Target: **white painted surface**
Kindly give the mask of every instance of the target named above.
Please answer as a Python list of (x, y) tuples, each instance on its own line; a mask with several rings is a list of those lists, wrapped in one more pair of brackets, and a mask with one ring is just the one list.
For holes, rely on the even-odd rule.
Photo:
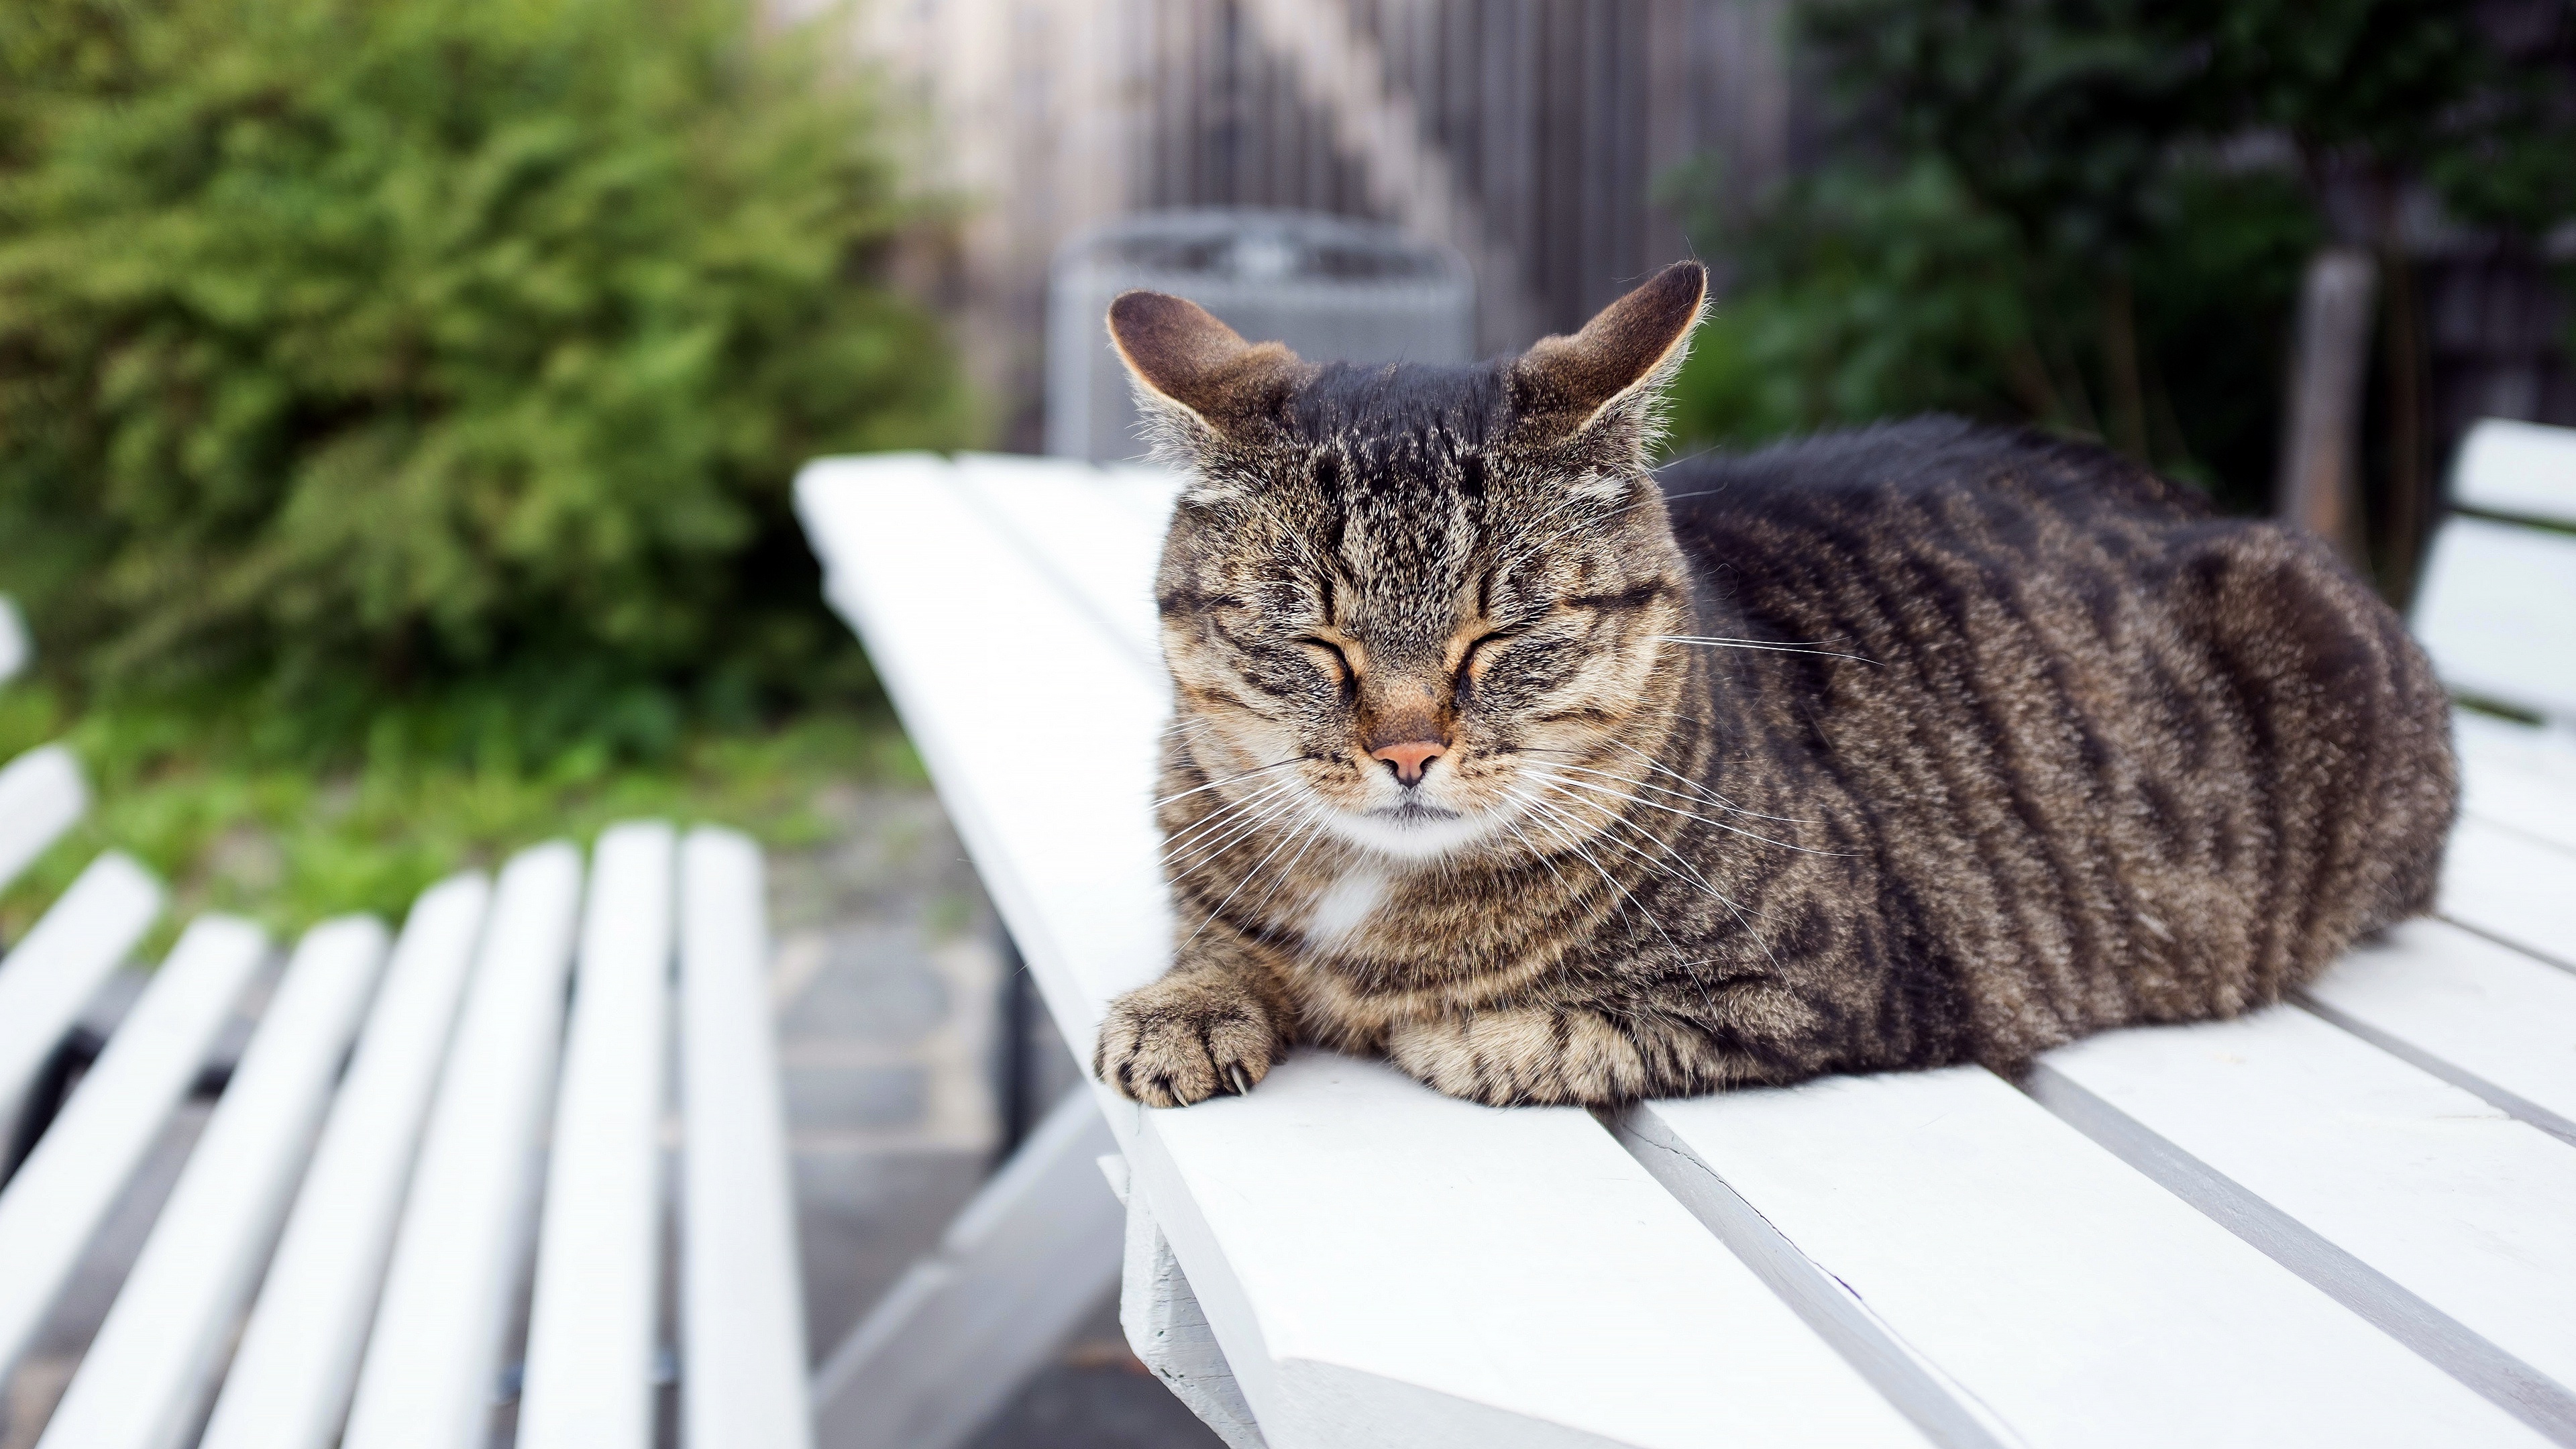
[(16, 946), (0, 959), (0, 1118), (11, 1112), (88, 1001), (142, 937), (161, 909), (164, 894), (158, 882), (132, 858), (112, 850), (94, 860)]
[(1888, 1362), (1910, 1354), (1928, 1391), (1941, 1391), (1997, 1445), (2409, 1445), (2522, 1441), (2515, 1424), (2291, 1274), (2140, 1176), (1993, 1075), (1973, 1066), (1923, 1074), (1831, 1079), (1802, 1088), (1644, 1105), (1636, 1113), (1649, 1138), (1655, 1123), (1813, 1266), (1803, 1292), (1836, 1297), (1815, 1307), (1857, 1316), (1856, 1334), (1876, 1329)]
[(552, 1095), (581, 877), (581, 858), (572, 846), (557, 841), (519, 853), (501, 874), (453, 1045), (429, 1117), (387, 1274), (377, 1319), (360, 1369), (343, 1444), (349, 1449), (482, 1449), (487, 1433), (510, 1294), (523, 1261), (537, 1182), (537, 1147)]
[(1078, 600), (1101, 629), (1154, 665), (1159, 663), (1159, 617), (1152, 591), (1163, 539), (1160, 528), (1139, 527), (1135, 513), (1117, 499), (1101, 471), (1076, 461), (972, 453), (960, 455), (953, 469), (956, 485), (998, 536), (1012, 543), (1027, 566), (1048, 574), (1066, 594)]
[(335, 1098), (217, 1400), (200, 1449), (328, 1449), (339, 1433), (382, 1283), (395, 1225), (492, 892), (484, 876), (472, 872), (447, 879), (414, 902)]
[(934, 1255), (911, 1267), (815, 1374), (816, 1438), (834, 1449), (951, 1449), (964, 1442), (1061, 1348), (1065, 1339), (1098, 1304), (1118, 1272), (1123, 1214), (1101, 1182), (1097, 1163), (1114, 1144), (1088, 1092), (1074, 1091), (1055, 1107), (951, 1224)]
[(2446, 852), (2436, 908), (2441, 916), (2570, 969), (2576, 969), (2576, 856), (2479, 819), (2463, 819), (2455, 826)]
[(2548, 731), (2459, 710), (2454, 717), (2460, 767), (2463, 813), (2526, 835), (2569, 852), (2576, 852), (2576, 734)]
[(22, 616), (13, 601), (5, 595), (0, 595), (0, 682), (5, 682), (18, 674), (32, 658), (32, 644)]
[[(1159, 1114), (1100, 1098), (1272, 1445), (1700, 1444), (1815, 1434), (1820, 1443), (1919, 1443), (1919, 1436), (1584, 1113), (1492, 1110), (1441, 1098), (1380, 1064), (1302, 1053), (1249, 1096)], [(1068, 1040), (1087, 1044), (1108, 996), (1155, 976), (1168, 960), (1169, 928), (1148, 807), (1166, 688), (1158, 664), (1095, 620), (1106, 615), (1030, 566), (935, 457), (818, 462), (799, 479), (800, 507), (836, 606), (862, 625), (874, 659)], [(1149, 541), (1159, 529), (1142, 481), (1132, 490), (1069, 484), (1064, 506), (1094, 506)], [(1044, 748), (1033, 748), (1033, 710), (1043, 710)]]
[(2412, 613), (2412, 627), (2434, 661), (2439, 676), (2456, 691), (2562, 718), (2576, 715), (2576, 536), (2456, 515), (2444, 523), (2436, 536)]
[(674, 928), (675, 833), (666, 823), (648, 822), (611, 826), (595, 843), (541, 1226), (517, 1439), (518, 1449), (641, 1449), (652, 1442), (654, 1337), (661, 1261), (661, 1122)]
[(5, 1374), (25, 1351), (93, 1234), (196, 1076), (220, 1028), (268, 955), (267, 937), (257, 926), (237, 918), (209, 915), (190, 925), (20, 1171), (0, 1193), (0, 1374)]
[(2472, 425), (2456, 458), (2452, 480), (2453, 503), (2490, 512), (2576, 524), (2576, 429), (2487, 417)]
[[(1267, 1449), (1267, 1444), (1199, 1302), (1141, 1191), (1127, 1193), (1120, 1304), (1122, 1331), (1137, 1358), (1231, 1449)], [(1127, 1178), (1125, 1160), (1112, 1155), (1100, 1160), (1115, 1182)]]
[[(2562, 1438), (2576, 1437), (2576, 1322), (2576, 1149), (2308, 1013), (2285, 1005), (2238, 1020), (2177, 1029), (2115, 1032), (2051, 1052), (2043, 1066), (2491, 1344), (2560, 1385), (2550, 1416)], [(2456, 1335), (2437, 1325), (2414, 1331), (2418, 1347), (2442, 1357), (2462, 1350)], [(2336, 1265), (2321, 1260), (2303, 1272), (2331, 1275)]]
[(757, 845), (736, 832), (700, 827), (685, 839), (680, 866), (681, 1088), (686, 1149), (681, 1264), (683, 1444), (689, 1449), (801, 1449), (814, 1443), (801, 1293), (776, 1048), (770, 1022), (763, 866)]
[(386, 930), (372, 917), (348, 917), (318, 925), (304, 937), (104, 1322), (40, 1439), (38, 1449), (178, 1449), (193, 1432), (217, 1357), (249, 1293), (306, 1158), (347, 1046), (374, 986), (386, 949)]
[(89, 800), (76, 759), (65, 746), (49, 745), (22, 754), (0, 770), (0, 889), (8, 885), (82, 816)]
[(2307, 999), (2322, 1015), (2489, 1101), (2576, 1144), (2576, 975), (2441, 921), (2420, 919), (2398, 927), (2383, 941), (2357, 947), (2307, 990)]

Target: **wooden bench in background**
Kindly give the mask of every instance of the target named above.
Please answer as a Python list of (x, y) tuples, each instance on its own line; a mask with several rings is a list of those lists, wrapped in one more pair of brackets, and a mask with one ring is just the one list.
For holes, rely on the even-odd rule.
[[(907, 1391), (907, 1341), (995, 1376), (1026, 1362), (1099, 1238), (1102, 1208), (1075, 1193), (1073, 1163), (1106, 1140), (1127, 1206), (1124, 1320), (1136, 1351), (1232, 1445), (2406, 1445), (2576, 1445), (2576, 752), (2546, 730), (2462, 713), (2468, 813), (2449, 857), (2439, 912), (2342, 961), (2299, 1001), (2224, 1024), (2116, 1033), (2051, 1054), (2021, 1083), (1972, 1067), (1642, 1105), (1622, 1113), (1482, 1108), (1438, 1096), (1379, 1062), (1301, 1050), (1249, 1096), (1154, 1112), (1088, 1087), (952, 1238), (939, 1267), (831, 1358), (816, 1390), (827, 1444), (942, 1446), (962, 1439), (956, 1379)], [(1175, 481), (1159, 473), (1022, 458), (914, 455), (821, 460), (801, 476), (798, 503), (834, 603), (859, 629), (1066, 1041), (1085, 1052), (1108, 998), (1161, 972), (1171, 937), (1150, 811), (1157, 730), (1169, 711), (1149, 584)], [(2447, 678), (2471, 697), (2562, 722), (2576, 715), (2576, 538), (2503, 520), (2576, 521), (2576, 454), (2567, 435), (2487, 425), (2471, 444), (2417, 620)]]
[[(516, 1441), (529, 1449), (642, 1449), (654, 1443), (665, 1215), (677, 1197), (680, 1442), (694, 1449), (794, 1449), (812, 1442), (800, 1286), (766, 978), (768, 951), (759, 850), (738, 833), (637, 822), (605, 831), (588, 860), (561, 841), (522, 851), (493, 880), (468, 872), (424, 892), (395, 937), (371, 917), (333, 919), (309, 930), (289, 957), (136, 1261), (38, 1441), (46, 1449), (480, 1449), (487, 1442), (517, 1286), (534, 1275)], [(251, 921), (209, 914), (186, 927), (0, 1189), (0, 1385), (28, 1349), (84, 1252), (272, 960), (268, 935)], [(162, 912), (165, 892), (143, 867), (112, 851), (93, 862), (0, 962), (0, 1118), (21, 1108), (89, 1005)], [(70, 754), (49, 746), (0, 769), (0, 886), (77, 821), (86, 797)], [(665, 1182), (665, 1106), (676, 1106), (681, 1143), (675, 1195)]]

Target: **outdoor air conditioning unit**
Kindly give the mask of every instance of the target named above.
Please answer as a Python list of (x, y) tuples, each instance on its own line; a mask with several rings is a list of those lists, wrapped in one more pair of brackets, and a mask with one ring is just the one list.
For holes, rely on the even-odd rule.
[(1474, 283), (1462, 258), (1451, 249), (1406, 240), (1390, 227), (1317, 213), (1224, 208), (1147, 212), (1104, 225), (1065, 243), (1052, 262), (1046, 352), (1046, 450), (1051, 455), (1103, 462), (1143, 456), (1129, 380), (1106, 335), (1105, 309), (1120, 292), (1141, 288), (1179, 295), (1201, 304), (1252, 342), (1279, 340), (1310, 361), (1465, 363), (1473, 359)]

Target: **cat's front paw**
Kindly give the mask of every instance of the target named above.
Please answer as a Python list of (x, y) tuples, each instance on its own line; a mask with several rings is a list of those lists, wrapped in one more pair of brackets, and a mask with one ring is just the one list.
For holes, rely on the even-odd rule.
[(1282, 1047), (1269, 1007), (1249, 991), (1223, 976), (1172, 976), (1133, 991), (1113, 1001), (1101, 1028), (1094, 1058), (1094, 1074), (1131, 1099), (1152, 1107), (1183, 1106), (1223, 1093), (1245, 1093), (1265, 1076)]
[(1426, 1018), (1396, 1025), (1387, 1038), (1387, 1054), (1398, 1068), (1442, 1093), (1490, 1105), (1562, 1104), (1609, 1105), (1639, 1097), (1647, 1086), (1644, 1063), (1635, 1043), (1599, 1015), (1584, 1009), (1504, 1008)]

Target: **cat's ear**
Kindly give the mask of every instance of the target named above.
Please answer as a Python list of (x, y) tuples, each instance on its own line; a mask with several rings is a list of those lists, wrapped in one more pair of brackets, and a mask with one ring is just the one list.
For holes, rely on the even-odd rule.
[(1304, 372), (1304, 365), (1285, 345), (1275, 342), (1251, 344), (1198, 304), (1173, 296), (1142, 290), (1123, 293), (1110, 304), (1107, 321), (1113, 344), (1139, 384), (1141, 402), (1184, 435), (1174, 441), (1187, 443), (1198, 428), (1219, 436), (1239, 436), (1263, 419), (1273, 416)]
[(1556, 441), (1602, 425), (1627, 426), (1644, 446), (1655, 421), (1662, 392), (1679, 369), (1707, 298), (1707, 272), (1699, 262), (1674, 263), (1605, 308), (1573, 336), (1550, 336), (1533, 345), (1512, 367), (1511, 382), (1516, 431), (1527, 441)]

